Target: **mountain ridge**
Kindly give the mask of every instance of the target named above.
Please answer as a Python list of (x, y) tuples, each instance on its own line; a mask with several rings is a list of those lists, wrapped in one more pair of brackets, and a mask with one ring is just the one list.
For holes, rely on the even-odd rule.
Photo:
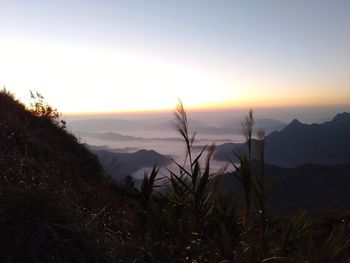
[[(265, 152), (266, 162), (275, 165), (282, 167), (291, 167), (307, 163), (324, 164), (330, 165), (343, 164), (350, 162), (350, 142), (349, 138), (350, 130), (350, 113), (342, 113), (336, 115), (332, 120), (319, 124), (304, 124), (295, 119), (291, 122), (281, 131), (275, 131), (266, 136), (266, 147)], [(247, 146), (243, 143), (239, 143), (233, 144), (227, 143), (218, 146), (214, 158), (218, 160), (222, 160), (227, 161), (228, 157), (232, 157), (232, 151), (247, 151)], [(255, 151), (252, 153), (254, 158)]]
[[(290, 168), (285, 168), (267, 164), (265, 166), (265, 180), (270, 183), (268, 185), (270, 193), (268, 198), (270, 208), (272, 213), (292, 214), (302, 210), (306, 211), (309, 215), (317, 215), (323, 212), (339, 212), (350, 209), (350, 193), (348, 190), (350, 186), (350, 162), (346, 164), (338, 165), (304, 164)], [(230, 174), (225, 174), (222, 178), (221, 186), (235, 195), (236, 198), (242, 199), (243, 189), (237, 180)], [(259, 164), (253, 160), (254, 170), (258, 170)]]

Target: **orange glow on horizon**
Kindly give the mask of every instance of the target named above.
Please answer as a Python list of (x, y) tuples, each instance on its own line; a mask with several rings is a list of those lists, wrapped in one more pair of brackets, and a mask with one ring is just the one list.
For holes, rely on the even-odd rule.
[[(350, 106), (347, 100), (345, 100), (339, 104), (339, 100), (320, 100), (311, 102), (307, 97), (302, 100), (298, 98), (283, 98), (278, 101), (256, 100), (251, 100), (247, 98), (246, 100), (229, 101), (216, 103), (207, 103), (199, 105), (188, 105), (184, 103), (185, 110), (192, 112), (221, 111), (239, 110), (251, 108), (305, 108), (322, 107), (345, 106)], [(143, 109), (125, 110), (105, 111), (83, 112), (63, 112), (63, 114), (67, 116), (96, 115), (96, 116), (101, 115), (128, 114), (150, 114), (167, 113), (175, 111), (176, 103), (172, 107), (168, 107), (151, 109)]]
[(226, 69), (221, 71), (206, 65), (200, 65), (188, 63), (181, 64), (175, 57), (164, 58), (154, 55), (145, 54), (141, 52), (136, 54), (119, 49), (80, 48), (75, 46), (60, 45), (53, 43), (40, 43), (32, 44), (25, 42), (7, 43), (0, 43), (0, 56), (4, 62), (0, 65), (0, 72), (8, 77), (9, 81), (5, 86), (27, 104), (26, 98), (29, 94), (29, 90), (38, 91), (44, 96), (48, 103), (67, 115), (78, 114), (125, 113), (156, 112), (173, 111), (177, 102), (177, 98), (181, 98), (187, 110), (223, 110), (232, 108), (263, 107), (294, 107), (338, 105), (348, 105), (350, 101), (350, 93), (346, 78), (340, 78), (336, 81), (325, 80), (320, 77), (315, 79), (290, 76), (281, 72), (259, 70), (258, 68), (246, 68), (233, 65), (229, 73)]

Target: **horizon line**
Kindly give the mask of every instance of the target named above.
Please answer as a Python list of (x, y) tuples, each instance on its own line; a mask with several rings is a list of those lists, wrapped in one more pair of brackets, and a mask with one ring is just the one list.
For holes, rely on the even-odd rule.
[[(193, 107), (189, 106), (185, 108), (187, 112), (193, 112), (197, 113), (202, 112), (224, 112), (237, 111), (242, 111), (250, 109), (283, 109), (314, 109), (327, 108), (346, 107), (350, 107), (350, 104), (325, 104), (321, 105), (291, 105), (287, 106), (277, 105), (268, 105), (246, 106), (214, 107)], [(173, 108), (153, 109), (146, 109), (124, 110), (102, 111), (88, 111), (66, 112), (62, 111), (61, 114), (68, 116), (91, 115), (110, 115), (125, 114), (129, 115), (138, 114), (163, 114), (172, 113), (176, 111), (175, 106)]]

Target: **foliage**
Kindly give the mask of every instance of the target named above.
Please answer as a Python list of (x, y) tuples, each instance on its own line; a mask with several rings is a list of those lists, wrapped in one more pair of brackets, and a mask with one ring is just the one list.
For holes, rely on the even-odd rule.
[(45, 102), (44, 97), (38, 92), (36, 92), (30, 91), (30, 95), (32, 100), (33, 100), (31, 104), (29, 109), (33, 114), (42, 118), (43, 119), (47, 119), (58, 126), (63, 127), (61, 128), (66, 128), (66, 122), (63, 120), (61, 120), (61, 113), (58, 112), (57, 109), (51, 106)]

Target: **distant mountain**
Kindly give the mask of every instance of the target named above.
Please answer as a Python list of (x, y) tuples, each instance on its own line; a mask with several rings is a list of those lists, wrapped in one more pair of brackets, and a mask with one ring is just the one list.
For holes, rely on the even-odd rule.
[(115, 148), (111, 148), (111, 147), (107, 145), (103, 145), (99, 146), (91, 145), (84, 143), (84, 146), (90, 150), (90, 151), (105, 150), (116, 153), (124, 153), (135, 152), (139, 149), (135, 147), (131, 147)]
[[(271, 165), (266, 165), (265, 170), (266, 177), (266, 182), (270, 182), (269, 185), (270, 190), (269, 205), (270, 209), (276, 213), (294, 213), (303, 209), (312, 214), (316, 214), (323, 211), (341, 211), (350, 209), (350, 164), (334, 166), (308, 164), (291, 168), (282, 168)], [(232, 175), (226, 174), (221, 179), (221, 186), (233, 193), (239, 198), (242, 198), (243, 191), (239, 182)]]
[[(264, 131), (268, 134), (274, 131), (279, 131), (283, 129), (287, 124), (281, 121), (275, 119), (263, 118), (258, 118), (253, 121), (255, 122), (254, 129), (255, 132), (261, 129), (266, 130)], [(243, 118), (239, 119), (240, 118), (235, 118), (231, 120), (233, 121), (228, 120), (224, 123), (222, 124), (221, 128), (228, 128), (233, 130), (233, 133), (241, 133), (241, 123), (243, 120)]]
[(90, 137), (104, 140), (109, 141), (153, 141), (157, 140), (164, 141), (173, 141), (178, 142), (182, 141), (181, 138), (157, 138), (159, 137), (150, 138), (140, 137), (127, 135), (123, 135), (119, 133), (113, 132), (107, 132), (105, 133), (81, 133), (81, 136)]
[[(196, 131), (201, 134), (206, 134), (217, 135), (226, 134), (224, 135), (231, 134), (240, 134), (241, 132), (241, 121), (244, 119), (238, 118), (233, 118), (235, 119), (230, 119), (224, 122), (220, 122), (221, 124), (220, 125), (215, 127), (213, 126), (192, 126), (194, 131)], [(268, 134), (274, 131), (278, 131), (283, 129), (286, 125), (286, 124), (278, 120), (272, 119), (256, 119), (255, 122), (255, 126), (254, 130), (255, 132), (261, 129), (262, 129)]]
[(145, 140), (145, 138), (141, 137), (130, 136), (128, 135), (124, 135), (114, 132), (107, 132), (105, 133), (81, 133), (81, 136), (91, 137), (104, 140), (110, 141), (130, 141), (141, 140)]
[(156, 163), (158, 167), (167, 165), (171, 161), (169, 157), (160, 154), (155, 151), (151, 150), (140, 150), (136, 152), (132, 153), (119, 153), (108, 151), (109, 150), (92, 149), (91, 151), (97, 156), (105, 170), (109, 172), (112, 177), (117, 180), (123, 180), (126, 176), (131, 175), (140, 169), (144, 167), (152, 167)]
[[(214, 159), (222, 161), (226, 161), (230, 160), (237, 161), (237, 159), (234, 153), (242, 153), (248, 154), (248, 148), (247, 144), (243, 143), (225, 143), (217, 146), (214, 155)], [(253, 140), (252, 147), (253, 149), (256, 149), (256, 145), (257, 141)], [(252, 158), (256, 158), (256, 151), (254, 150), (252, 152)]]
[[(283, 167), (291, 167), (309, 163), (331, 165), (350, 163), (350, 113), (342, 113), (335, 116), (332, 121), (329, 121), (322, 124), (313, 124), (309, 125), (300, 123), (296, 118), (289, 125), (279, 132), (275, 131), (266, 137), (266, 162), (275, 165)], [(226, 160), (233, 155), (231, 151), (247, 151), (247, 146), (244, 144), (238, 144), (229, 143), (218, 146), (214, 158), (220, 160)], [(253, 155), (256, 151), (254, 145), (253, 146)]]
[(135, 121), (120, 119), (107, 119), (103, 118), (97, 119), (98, 118), (94, 119), (86, 119), (73, 121), (68, 123), (68, 128), (72, 130), (74, 132), (107, 132), (117, 130), (123, 130), (138, 129), (144, 126), (144, 122), (139, 121)]
[[(159, 120), (135, 120), (113, 119), (86, 119), (69, 122), (68, 127), (76, 134), (82, 135), (86, 133), (107, 133), (116, 131), (121, 132), (125, 132), (137, 130), (152, 131), (174, 131), (174, 122), (170, 120), (169, 121)], [(227, 122), (220, 122), (220, 124), (216, 126), (210, 125), (205, 122), (192, 119), (188, 119), (189, 129), (192, 132), (198, 132), (199, 134), (218, 135), (237, 134), (241, 133), (241, 118), (228, 119)], [(280, 130), (286, 126), (286, 124), (278, 120), (270, 119), (255, 119), (255, 124), (256, 130), (263, 129), (268, 133)]]
[[(148, 141), (159, 141), (174, 142), (178, 142), (180, 143), (184, 140), (180, 137), (155, 137), (151, 138), (139, 137), (127, 135), (123, 135), (119, 133), (113, 132), (107, 132), (105, 133), (80, 133), (80, 136), (86, 137), (90, 137), (99, 139), (107, 141)], [(214, 141), (218, 142), (231, 141), (228, 139), (217, 139)], [(198, 142), (211, 140), (209, 139), (201, 138), (203, 139), (199, 139), (195, 140)]]
[[(136, 129), (140, 130), (159, 131), (165, 131), (174, 130), (173, 120), (166, 121), (162, 119), (138, 120), (129, 120), (114, 118), (97, 118), (95, 119), (86, 119), (73, 121), (68, 123), (68, 127), (74, 132), (103, 133), (113, 131), (123, 131), (121, 132), (133, 131)], [(188, 120), (191, 129), (198, 127), (209, 127), (209, 125), (204, 122), (199, 121), (191, 119)]]
[(336, 115), (333, 120), (320, 124), (305, 125), (294, 119), (286, 128), (279, 132), (273, 132), (267, 137), (266, 144), (266, 162), (284, 167), (291, 167), (307, 163), (335, 165), (336, 164), (345, 164), (350, 162), (350, 113), (342, 113)]
[[(94, 119), (87, 119), (72, 121), (68, 123), (68, 127), (74, 132), (85, 133), (103, 133), (113, 131), (122, 131), (124, 132), (128, 131), (132, 131), (136, 129), (147, 130), (154, 131), (152, 130), (165, 131), (170, 131), (174, 130), (174, 122), (171, 120), (164, 121), (166, 120), (153, 119), (149, 120), (129, 120), (113, 118), (98, 118)], [(197, 127), (211, 127), (204, 122), (199, 121), (190, 119), (188, 121), (191, 129), (193, 130)]]

